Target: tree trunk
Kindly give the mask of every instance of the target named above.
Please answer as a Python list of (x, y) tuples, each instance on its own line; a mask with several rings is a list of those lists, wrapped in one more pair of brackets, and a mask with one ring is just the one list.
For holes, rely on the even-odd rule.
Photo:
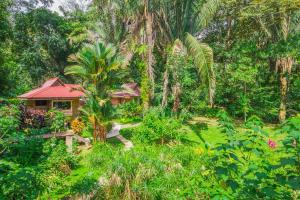
[(164, 81), (163, 88), (163, 93), (162, 106), (164, 109), (167, 105), (168, 101), (168, 91), (169, 77), (169, 73), (167, 68), (164, 73), (164, 78), (163, 76)]
[(155, 87), (154, 72), (153, 66), (154, 60), (153, 52), (154, 44), (153, 25), (153, 15), (152, 13), (148, 11), (148, 7), (147, 0), (145, 0), (145, 18), (146, 28), (145, 26), (146, 34), (147, 52), (147, 72), (149, 79), (151, 83), (151, 87), (150, 89), (151, 93), (150, 99), (153, 99), (154, 97), (154, 85)]
[(173, 107), (172, 111), (175, 113), (177, 113), (179, 108), (180, 102), (180, 92), (181, 94), (180, 83), (178, 82), (176, 82), (175, 86), (173, 88), (173, 92), (174, 100)]
[(227, 26), (226, 41), (226, 49), (230, 49), (229, 48), (231, 44), (231, 40), (232, 24), (232, 16), (228, 15), (226, 20), (227, 22)]
[(93, 138), (94, 144), (97, 140), (97, 127), (95, 121), (93, 124)]
[(103, 125), (99, 125), (99, 132), (100, 140), (104, 142), (106, 139), (106, 130), (104, 126)]
[(209, 103), (211, 108), (215, 107), (214, 106), (214, 100), (216, 88), (216, 79), (215, 74), (213, 68), (210, 73), (209, 84)]
[(286, 58), (279, 58), (276, 62), (276, 71), (279, 72), (280, 93), (280, 105), (278, 118), (280, 123), (284, 122), (286, 118), (287, 101), (288, 87), (288, 80), (289, 76), (291, 73), (293, 62), (292, 58), (288, 57)]

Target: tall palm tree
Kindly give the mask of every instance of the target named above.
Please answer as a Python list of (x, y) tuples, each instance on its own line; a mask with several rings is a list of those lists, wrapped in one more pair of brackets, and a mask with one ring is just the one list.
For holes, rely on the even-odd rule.
[[(201, 1), (183, 0), (185, 1), (175, 0), (173, 5), (171, 2), (171, 8), (165, 10), (164, 16), (161, 23), (166, 27), (165, 32), (169, 41), (174, 44), (173, 48), (179, 44), (178, 40), (179, 38), (180, 43), (184, 45), (187, 50), (183, 50), (190, 56), (194, 58), (195, 65), (198, 70), (200, 78), (203, 84), (208, 85), (209, 97), (209, 103), (212, 108), (214, 105), (214, 98), (216, 86), (216, 82), (215, 75), (213, 67), (213, 51), (207, 44), (200, 42), (197, 38), (200, 34), (206, 28), (221, 4), (221, 0), (209, 0), (204, 3)], [(165, 106), (168, 92), (167, 91), (167, 84), (169, 76), (168, 73), (169, 69), (165, 70), (164, 77), (163, 98), (162, 105)], [(169, 4), (165, 5), (168, 7)]]
[[(178, 77), (179, 69), (178, 68), (183, 66), (179, 66), (178, 59), (183, 56), (189, 57), (189, 56), (193, 57), (196, 66), (200, 76), (202, 83), (208, 85), (209, 91), (209, 103), (212, 108), (214, 103), (213, 101), (215, 92), (215, 86), (216, 82), (215, 77), (213, 66), (213, 52), (211, 48), (207, 44), (199, 42), (196, 38), (189, 34), (186, 35), (185, 46), (178, 38), (174, 43), (170, 57), (173, 61), (175, 57), (175, 63), (169, 63), (169, 57), (168, 59), (165, 72), (164, 73), (163, 95), (162, 104), (163, 108), (167, 105), (168, 89), (169, 77), (169, 73), (172, 72), (175, 85), (171, 88), (173, 88), (173, 94), (174, 98), (173, 111), (177, 112), (179, 105), (179, 97), (181, 90), (180, 81)], [(168, 66), (172, 65), (173, 67)]]
[[(200, 43), (195, 49), (195, 41), (190, 38), (194, 35), (196, 39), (201, 32), (208, 24), (212, 19), (222, 0), (208, 0), (206, 1), (200, 0), (130, 0), (126, 1), (116, 0), (109, 1), (101, 0), (96, 0), (95, 5), (100, 8), (110, 6), (110, 15), (115, 16), (112, 21), (116, 24), (123, 24), (126, 32), (123, 35), (122, 41), (119, 42), (121, 49), (125, 56), (125, 63), (129, 63), (135, 52), (135, 46), (141, 44), (145, 45), (147, 48), (143, 56), (146, 66), (145, 72), (147, 79), (150, 84), (149, 99), (153, 98), (155, 81), (154, 62), (155, 62), (153, 54), (154, 48), (163, 55), (167, 55), (165, 51), (166, 47), (173, 44), (176, 39), (179, 39), (184, 42), (187, 47), (191, 47), (189, 52), (191, 56), (196, 56), (195, 61), (200, 73), (202, 80), (210, 80), (210, 104), (213, 105), (213, 91), (214, 85), (212, 81), (214, 77), (205, 78), (204, 75), (208, 76), (212, 76), (211, 69), (210, 62), (199, 61), (205, 57), (201, 57), (203, 51), (208, 52), (208, 47)], [(189, 34), (186, 40), (186, 33), (191, 33)], [(209, 70), (204, 70), (205, 67), (210, 68)], [(208, 81), (203, 81), (203, 83), (208, 83)], [(206, 48), (203, 50), (200, 48)], [(205, 58), (206, 60), (211, 58)]]

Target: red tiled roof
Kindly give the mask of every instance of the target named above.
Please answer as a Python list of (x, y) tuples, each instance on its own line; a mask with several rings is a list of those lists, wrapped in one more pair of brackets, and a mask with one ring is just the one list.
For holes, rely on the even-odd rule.
[(81, 86), (76, 84), (65, 84), (58, 78), (52, 78), (47, 81), (39, 88), (30, 91), (20, 96), (19, 97), (19, 98), (26, 99), (66, 99), (79, 98), (85, 95), (83, 92), (77, 89), (81, 89)]
[(124, 89), (119, 91), (115, 91), (110, 95), (113, 97), (121, 98), (124, 97), (139, 97), (140, 95), (140, 90), (137, 84), (138, 83), (127, 83), (120, 86)]

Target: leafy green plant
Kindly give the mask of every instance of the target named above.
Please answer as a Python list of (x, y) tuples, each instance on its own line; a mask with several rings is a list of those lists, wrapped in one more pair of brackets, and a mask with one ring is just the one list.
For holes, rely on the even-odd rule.
[(232, 120), (226, 111), (222, 110), (218, 112), (218, 119), (219, 125), (223, 133), (224, 133), (228, 136), (230, 136), (236, 133), (236, 131)]
[(150, 109), (144, 116), (143, 121), (141, 126), (140, 126), (136, 129), (135, 130), (133, 134), (133, 139), (138, 142), (145, 143), (158, 143), (162, 144), (167, 143), (173, 140), (179, 140), (183, 137), (183, 132), (180, 130), (182, 125), (181, 124), (179, 120), (173, 118), (169, 118), (164, 116), (156, 109)]
[(54, 109), (47, 111), (46, 117), (47, 123), (50, 128), (53, 132), (59, 132), (65, 130), (65, 125), (66, 119), (64, 113), (60, 111)]
[(120, 117), (131, 118), (139, 116), (141, 112), (140, 107), (140, 105), (135, 101), (130, 101), (125, 103), (117, 105), (116, 110), (117, 114), (116, 114), (120, 119)]
[(248, 128), (260, 127), (260, 128), (264, 126), (264, 123), (263, 122), (258, 116), (254, 115), (249, 118), (247, 120), (245, 124), (245, 127)]
[(286, 183), (290, 184), (292, 188), (296, 189), (300, 189), (300, 156), (300, 115), (289, 119), (283, 124), (279, 133), (283, 134), (287, 134), (287, 135), (283, 141), (283, 144), (286, 152), (289, 156), (281, 159), (281, 164), (286, 173), (286, 177), (283, 177)]
[(17, 137), (17, 132), (20, 125), (20, 112), (17, 106), (3, 106), (1, 107), (0, 108), (0, 154), (3, 153), (8, 146), (8, 142), (6, 140), (10, 139), (9, 138), (13, 140), (13, 139)]

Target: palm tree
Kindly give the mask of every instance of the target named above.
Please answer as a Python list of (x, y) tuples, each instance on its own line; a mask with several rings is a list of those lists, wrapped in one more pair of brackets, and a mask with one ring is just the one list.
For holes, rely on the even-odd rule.
[[(213, 66), (213, 50), (206, 44), (201, 42), (195, 37), (193, 35), (199, 36), (201, 32), (206, 28), (221, 4), (221, 0), (209, 0), (204, 3), (201, 1), (183, 0), (185, 1), (175, 0), (174, 4), (169, 4), (165, 5), (169, 8), (165, 9), (163, 20), (162, 18), (163, 27), (167, 27), (165, 30), (165, 34), (169, 41), (174, 44), (173, 48), (177, 46), (187, 56), (193, 57), (194, 62), (199, 74), (202, 84), (208, 85), (209, 103), (212, 108), (214, 105), (214, 100), (216, 85), (216, 81)], [(166, 68), (164, 75), (163, 95), (162, 106), (165, 106), (168, 93), (167, 91), (168, 87), (167, 86), (169, 75), (169, 69)], [(173, 91), (178, 93), (178, 89)], [(172, 5), (171, 8), (167, 6)]]
[[(110, 16), (103, 18), (110, 18), (114, 16), (112, 21), (115, 24), (123, 24), (122, 29), (125, 28), (125, 32), (120, 40), (118, 44), (125, 57), (125, 63), (129, 63), (133, 56), (137, 45), (144, 45), (148, 48), (142, 56), (146, 65), (145, 72), (147, 80), (143, 83), (150, 83), (146, 87), (149, 91), (149, 99), (153, 99), (155, 82), (154, 62), (155, 62), (153, 54), (154, 48), (163, 55), (166, 55), (165, 48), (173, 44), (175, 40), (179, 39), (184, 42), (186, 46), (191, 48), (188, 51), (191, 56), (198, 56), (194, 59), (204, 84), (205, 83), (209, 85), (210, 97), (210, 104), (213, 105), (214, 83), (214, 76), (211, 63), (212, 54), (208, 46), (198, 42), (195, 43), (196, 39), (192, 40), (192, 35), (198, 37), (201, 32), (208, 24), (212, 19), (222, 0), (209, 0), (205, 1), (201, 0), (142, 0), (144, 1), (136, 0), (122, 1), (118, 0), (108, 1), (98, 0), (94, 3), (102, 11)], [(111, 24), (112, 30), (115, 30), (112, 22)], [(106, 13), (108, 9), (111, 13)], [(187, 33), (189, 33), (187, 39), (186, 38)], [(206, 58), (203, 56), (211, 56)], [(108, 8), (103, 10), (103, 7)], [(209, 54), (202, 54), (206, 52)]]
[(94, 45), (88, 45), (81, 50), (80, 52), (73, 56), (72, 55), (71, 61), (76, 62), (76, 65), (70, 66), (65, 69), (65, 75), (74, 75), (80, 77), (83, 81), (83, 86), (85, 94), (86, 102), (85, 106), (81, 110), (84, 115), (85, 115), (92, 125), (93, 129), (93, 136), (95, 142), (99, 136), (102, 141), (105, 141), (106, 130), (103, 122), (106, 120), (109, 114), (109, 109), (110, 107), (108, 95), (109, 90), (112, 85), (113, 80), (117, 76), (115, 75), (121, 64), (120, 60), (119, 60), (114, 47), (110, 45), (105, 46), (103, 43), (99, 42)]
[(80, 110), (81, 112), (87, 119), (91, 124), (93, 129), (93, 135), (94, 143), (99, 137), (101, 141), (106, 141), (106, 130), (104, 122), (106, 121), (110, 114), (110, 108), (109, 99), (102, 99), (97, 96), (95, 91), (94, 90), (90, 88), (90, 91), (88, 90), (85, 91), (85, 95), (86, 100), (85, 104)]
[[(158, 1), (144, 0), (144, 5), (143, 3), (144, 12), (138, 12), (137, 13), (139, 14), (136, 19), (136, 27), (143, 27), (138, 23), (140, 19), (142, 23), (144, 21), (146, 43), (148, 47), (146, 61), (147, 59), (147, 70), (148, 76), (152, 84), (152, 95), (154, 92), (154, 70), (152, 66), (153, 64), (153, 51), (154, 45), (158, 50), (163, 49), (162, 54), (165, 54), (164, 50), (168, 45), (176, 43), (177, 38), (183, 42), (188, 50), (189, 55), (194, 57), (195, 65), (197, 66), (202, 82), (203, 83), (208, 85), (209, 91), (209, 102), (212, 108), (214, 103), (215, 83), (215, 77), (213, 69), (213, 55), (212, 50), (209, 46), (199, 42), (190, 34), (199, 35), (200, 31), (204, 29), (212, 19), (221, 3), (221, 0), (209, 0), (204, 3), (200, 0), (182, 0)], [(164, 75), (164, 83), (163, 100), (162, 104), (165, 105), (168, 92), (166, 92), (168, 79), (169, 78), (168, 71), (170, 69), (166, 69)], [(174, 90), (176, 98), (177, 103), (179, 99), (180, 87), (178, 83)]]
[(80, 77), (83, 81), (83, 86), (86, 87), (91, 84), (96, 88), (99, 95), (105, 96), (110, 86), (107, 82), (111, 82), (113, 75), (120, 67), (121, 63), (117, 55), (115, 48), (111, 45), (106, 46), (100, 42), (93, 45), (87, 45), (78, 53), (76, 55), (70, 56), (70, 61), (76, 63), (76, 65), (70, 66), (65, 69), (65, 75), (74, 75)]
[(212, 50), (207, 44), (198, 42), (192, 35), (188, 34), (187, 33), (186, 40), (186, 45), (188, 50), (190, 54), (194, 59), (194, 62), (197, 67), (198, 71), (200, 75), (200, 78), (204, 84), (208, 85), (209, 95), (209, 103), (212, 108), (214, 105), (214, 99), (216, 86), (216, 82), (215, 75), (213, 67), (213, 52)]
[[(163, 94), (162, 105), (164, 108), (167, 104), (168, 91), (169, 75), (171, 71), (173, 75), (173, 79), (175, 83), (173, 87), (173, 94), (174, 98), (173, 111), (176, 112), (178, 111), (179, 103), (179, 96), (181, 92), (181, 86), (180, 81), (178, 75), (179, 68), (181, 64), (178, 64), (180, 57), (184, 56), (189, 57), (187, 56), (191, 56), (194, 58), (194, 62), (198, 70), (201, 79), (203, 84), (209, 85), (209, 103), (212, 108), (214, 103), (213, 101), (215, 92), (215, 76), (213, 66), (213, 52), (211, 48), (207, 44), (198, 42), (196, 38), (189, 34), (186, 35), (185, 46), (178, 38), (174, 43), (172, 48), (172, 52), (170, 58), (173, 61), (175, 57), (175, 63), (169, 63), (169, 58), (168, 57), (167, 65), (164, 75)], [(170, 67), (170, 65), (174, 67)]]
[[(249, 27), (248, 32), (252, 35), (259, 35), (259, 45), (264, 46), (270, 44), (276, 44), (280, 47), (280, 43), (284, 43), (284, 46), (289, 46), (288, 41), (291, 35), (296, 32), (299, 23), (297, 19), (293, 19), (293, 14), (299, 11), (300, 4), (300, 0), (284, 0), (286, 1), (268, 0), (270, 1), (265, 1), (246, 4), (241, 15), (241, 25)], [(278, 48), (272, 54), (270, 57), (270, 60), (275, 60), (275, 65), (269, 68), (274, 69), (276, 73), (279, 73), (280, 97), (280, 105), (278, 115), (279, 122), (285, 121), (286, 117), (288, 88), (289, 80), (294, 62), (292, 52), (283, 50), (286, 48)], [(254, 31), (257, 34), (253, 34)], [(275, 56), (273, 55), (278, 54)]]

